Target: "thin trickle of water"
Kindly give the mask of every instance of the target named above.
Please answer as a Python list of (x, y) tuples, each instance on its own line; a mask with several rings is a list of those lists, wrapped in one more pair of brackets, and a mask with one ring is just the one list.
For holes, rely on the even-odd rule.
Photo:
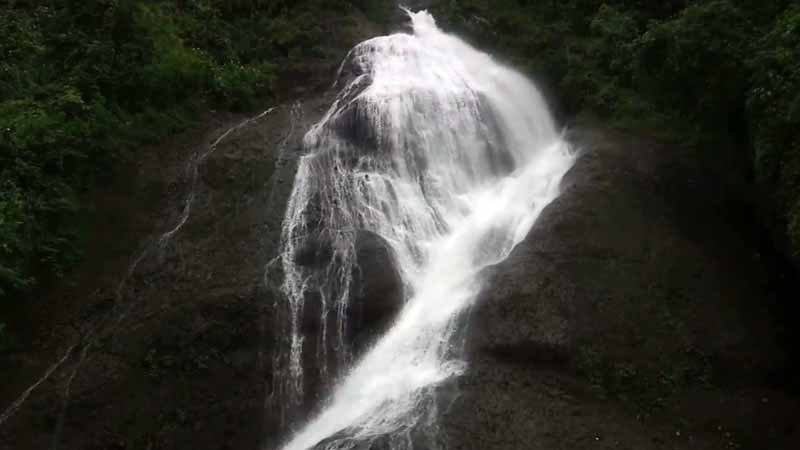
[[(284, 424), (288, 421), (287, 415), (293, 406), (297, 404), (302, 387), (297, 384), (297, 378), (293, 377), (293, 371), (297, 370), (295, 366), (288, 362), (287, 355), (291, 352), (277, 352), (273, 354), (272, 361), (273, 375), (271, 381), (266, 390), (268, 394), (264, 404), (265, 411), (280, 411), (279, 423)], [(291, 116), (290, 127), (278, 147), (279, 156), (278, 160), (279, 164), (285, 164), (287, 160), (285, 153), (287, 152), (289, 140), (295, 133), (296, 124), (303, 122), (303, 111), (301, 105), (297, 102), (290, 111)], [(274, 338), (279, 339), (286, 336), (295, 336), (292, 332), (298, 325), (280, 314), (276, 314), (274, 325), (275, 332)], [(264, 285), (272, 286), (270, 279), (280, 264), (282, 257), (280, 254), (267, 263), (264, 275)], [(278, 190), (277, 186), (273, 184), (270, 195), (269, 204), (274, 205), (276, 200), (274, 196)], [(279, 299), (276, 297), (272, 306), (275, 311), (280, 311)], [(276, 177), (275, 182), (282, 181)], [(296, 344), (289, 343), (289, 347)]]
[[(307, 152), (299, 164), (282, 231), (283, 291), (288, 312), (287, 347), (280, 355), (292, 388), (284, 395), (287, 409), (304, 405), (309, 369), (318, 377), (329, 372), (327, 351), (336, 352), (341, 378), (321, 410), (289, 439), (283, 450), (367, 448), (377, 440), (393, 449), (410, 449), (421, 436), (436, 436), (435, 386), (466, 369), (454, 337), (459, 330), (458, 316), (475, 300), (481, 288), (479, 271), (504, 259), (527, 234), (542, 209), (558, 195), (560, 180), (575, 159), (560, 135), (538, 90), (523, 76), (494, 62), (492, 58), (438, 29), (432, 16), (425, 12), (409, 13), (414, 33), (377, 37), (354, 47), (344, 62), (336, 85), (342, 90), (325, 117), (308, 132), (303, 142)], [(356, 241), (363, 231), (379, 236), (390, 247), (405, 288), (405, 305), (388, 331), (354, 365), (347, 333), (354, 269), (358, 266)], [(317, 313), (322, 349), (317, 348), (317, 367), (305, 367), (306, 335), (301, 324), (311, 311)], [(316, 248), (312, 263), (298, 260)]]
[[(62, 392), (62, 403), (56, 422), (56, 426), (51, 443), (51, 450), (57, 450), (66, 413), (70, 403), (72, 384), (89, 355), (93, 347), (102, 336), (114, 336), (122, 323), (135, 306), (135, 301), (124, 302), (128, 282), (132, 278), (143, 261), (152, 256), (156, 250), (163, 250), (188, 221), (196, 195), (200, 166), (216, 149), (231, 134), (271, 113), (276, 108), (270, 108), (259, 114), (240, 122), (229, 128), (202, 151), (195, 152), (187, 165), (187, 171), (190, 177), (189, 191), (183, 203), (181, 214), (176, 223), (145, 246), (132, 261), (114, 290), (116, 306), (80, 336), (75, 343), (67, 347), (62, 357), (54, 363), (10, 405), (0, 415), (0, 427), (13, 416), (39, 386), (49, 379), (70, 360), (76, 349), (80, 349), (79, 356), (69, 371)], [(100, 332), (106, 330), (106, 335)]]
[(219, 144), (225, 140), (229, 135), (271, 113), (276, 108), (269, 108), (256, 116), (247, 119), (230, 128), (223, 133), (202, 153), (198, 152), (194, 154), (191, 162), (188, 167), (190, 176), (190, 189), (184, 204), (180, 218), (174, 227), (160, 236), (158, 240), (159, 246), (164, 247), (169, 241), (186, 223), (190, 217), (192, 208), (196, 197), (196, 188), (199, 178), (199, 169), (204, 161), (215, 152)]
[(24, 391), (0, 416), (0, 425), (3, 425), (8, 419), (14, 415), (17, 411), (27, 400), (30, 395), (43, 383), (48, 380), (53, 373), (69, 358), (77, 345), (72, 345), (67, 348), (62, 356), (45, 371), (43, 375)]

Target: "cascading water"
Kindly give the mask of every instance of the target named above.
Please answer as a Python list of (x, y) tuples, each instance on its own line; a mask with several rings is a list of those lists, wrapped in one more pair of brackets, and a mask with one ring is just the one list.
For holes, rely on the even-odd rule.
[[(317, 302), (322, 316), (316, 357), (324, 376), (329, 365), (348, 367), (319, 413), (289, 440), (284, 450), (369, 448), (370, 443), (381, 438), (392, 448), (410, 448), (419, 428), (430, 426), (433, 387), (465, 370), (452, 341), (459, 323), (457, 316), (475, 300), (481, 288), (479, 271), (503, 260), (526, 235), (542, 209), (557, 196), (560, 179), (575, 159), (558, 132), (540, 93), (528, 80), (454, 37), (439, 31), (431, 14), (409, 12), (414, 33), (379, 37), (359, 44), (349, 54), (340, 71), (341, 92), (325, 117), (307, 133), (304, 144), (308, 153), (301, 159), (284, 222), (282, 236), (283, 289), (290, 308), (283, 391), (288, 407), (302, 404), (304, 384), (304, 337), (301, 324), (309, 301)], [(405, 288), (405, 305), (389, 329), (352, 367), (345, 337), (356, 257), (356, 238), (361, 231), (377, 234), (390, 246)], [(314, 265), (299, 265), (296, 256), (308, 245), (318, 249)]]

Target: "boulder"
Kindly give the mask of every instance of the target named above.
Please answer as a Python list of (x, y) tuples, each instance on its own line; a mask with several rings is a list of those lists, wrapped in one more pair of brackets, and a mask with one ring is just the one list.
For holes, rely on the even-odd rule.
[(669, 448), (714, 449), (735, 445), (745, 448), (795, 449), (800, 431), (792, 420), (800, 410), (784, 386), (776, 389), (771, 377), (785, 368), (786, 357), (778, 344), (779, 327), (768, 306), (776, 301), (769, 269), (743, 211), (751, 211), (740, 193), (720, 181), (712, 167), (705, 166), (688, 151), (607, 129), (577, 128), (568, 135), (582, 155), (562, 183), (563, 194), (544, 211), (528, 236), (505, 261), (488, 271), (484, 293), (470, 316), (466, 343), (469, 373), (444, 388), (459, 394), (442, 419), (449, 450), (626, 448), (647, 449)]
[(396, 265), (391, 247), (382, 237), (372, 232), (362, 230), (358, 232), (355, 242), (357, 264), (353, 272), (353, 294), (350, 305), (349, 329), (357, 352), (363, 350), (365, 346), (379, 337), (397, 315), (404, 304), (404, 292), (403, 283)]

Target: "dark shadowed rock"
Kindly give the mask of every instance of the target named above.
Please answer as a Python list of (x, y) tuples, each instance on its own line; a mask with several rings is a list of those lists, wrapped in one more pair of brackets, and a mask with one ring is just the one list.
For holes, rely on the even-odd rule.
[(349, 429), (345, 429), (328, 438), (324, 439), (309, 450), (324, 450), (332, 448), (336, 448), (337, 445), (346, 446), (346, 448), (353, 450), (390, 450), (389, 439), (385, 436), (378, 436), (371, 439), (366, 439), (359, 442), (353, 442), (351, 436), (355, 433)]
[(735, 190), (721, 184), (713, 169), (695, 161), (690, 153), (649, 140), (601, 129), (577, 129), (569, 135), (583, 153), (562, 184), (563, 195), (545, 210), (529, 235), (504, 262), (489, 271), (484, 294), (471, 315), (467, 343), (470, 372), (451, 386), (461, 395), (443, 417), (449, 450), (506, 450), (610, 448), (651, 449), (718, 449), (728, 447), (783, 449), (798, 448), (797, 403), (770, 380), (785, 367), (785, 357), (776, 344), (777, 327), (768, 307), (775, 299), (769, 272), (743, 212), (750, 210)]
[(356, 349), (361, 349), (384, 331), (402, 307), (404, 302), (403, 284), (395, 263), (391, 248), (381, 236), (364, 230), (358, 232), (355, 243), (357, 263), (353, 276), (354, 288), (351, 304), (350, 330)]
[(294, 257), (296, 264), (311, 268), (319, 269), (329, 264), (333, 255), (333, 249), (330, 240), (317, 233), (306, 238), (297, 250)]

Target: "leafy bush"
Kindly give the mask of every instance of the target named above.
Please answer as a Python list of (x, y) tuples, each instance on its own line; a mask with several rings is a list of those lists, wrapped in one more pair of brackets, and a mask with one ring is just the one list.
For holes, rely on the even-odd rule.
[(211, 75), (212, 63), (207, 56), (197, 49), (187, 48), (179, 34), (180, 30), (164, 11), (156, 7), (141, 6), (136, 15), (136, 25), (147, 38), (145, 42), (152, 54), (141, 70), (141, 79), (137, 81), (137, 88), (144, 90), (144, 95), (148, 100), (148, 105), (168, 106), (185, 100), (191, 95), (205, 88), (208, 84)]
[(265, 92), (270, 92), (275, 78), (276, 67), (267, 63), (255, 66), (244, 66), (240, 64), (231, 62), (215, 67), (213, 74), (212, 88), (217, 103), (230, 110), (247, 110), (256, 106), (255, 100), (262, 98)]
[(749, 52), (748, 36), (752, 35), (749, 24), (740, 10), (729, 0), (692, 3), (675, 16), (663, 21), (651, 23), (648, 29), (634, 42), (638, 52), (637, 64), (633, 69), (641, 84), (662, 108), (669, 108), (682, 114), (690, 113), (690, 119), (708, 122), (704, 131), (713, 131), (714, 124), (719, 123), (723, 130), (727, 129), (727, 120), (731, 113), (743, 107), (743, 95), (747, 78), (744, 64)]
[(77, 260), (88, 232), (91, 192), (112, 177), (120, 158), (133, 158), (138, 145), (157, 141), (192, 123), (197, 111), (207, 107), (241, 110), (253, 109), (272, 95), (274, 81), (291, 62), (305, 58), (338, 60), (338, 53), (329, 49), (340, 41), (331, 40), (331, 18), (355, 13), (359, 10), (348, 1), (310, 0), (165, 1), (106, 0), (30, 1), (0, 3), (0, 125), (0, 299), (21, 297), (46, 280), (63, 276)]
[(773, 225), (784, 229), (792, 244), (794, 255), (800, 258), (800, 142), (797, 138), (797, 131), (800, 127), (800, 48), (800, 7), (796, 6), (788, 9), (779, 16), (770, 30), (756, 43), (757, 48), (752, 59), (748, 61), (751, 77), (751, 85), (748, 95), (748, 105), (755, 151), (755, 172), (758, 180), (767, 192), (774, 193), (767, 212)]

